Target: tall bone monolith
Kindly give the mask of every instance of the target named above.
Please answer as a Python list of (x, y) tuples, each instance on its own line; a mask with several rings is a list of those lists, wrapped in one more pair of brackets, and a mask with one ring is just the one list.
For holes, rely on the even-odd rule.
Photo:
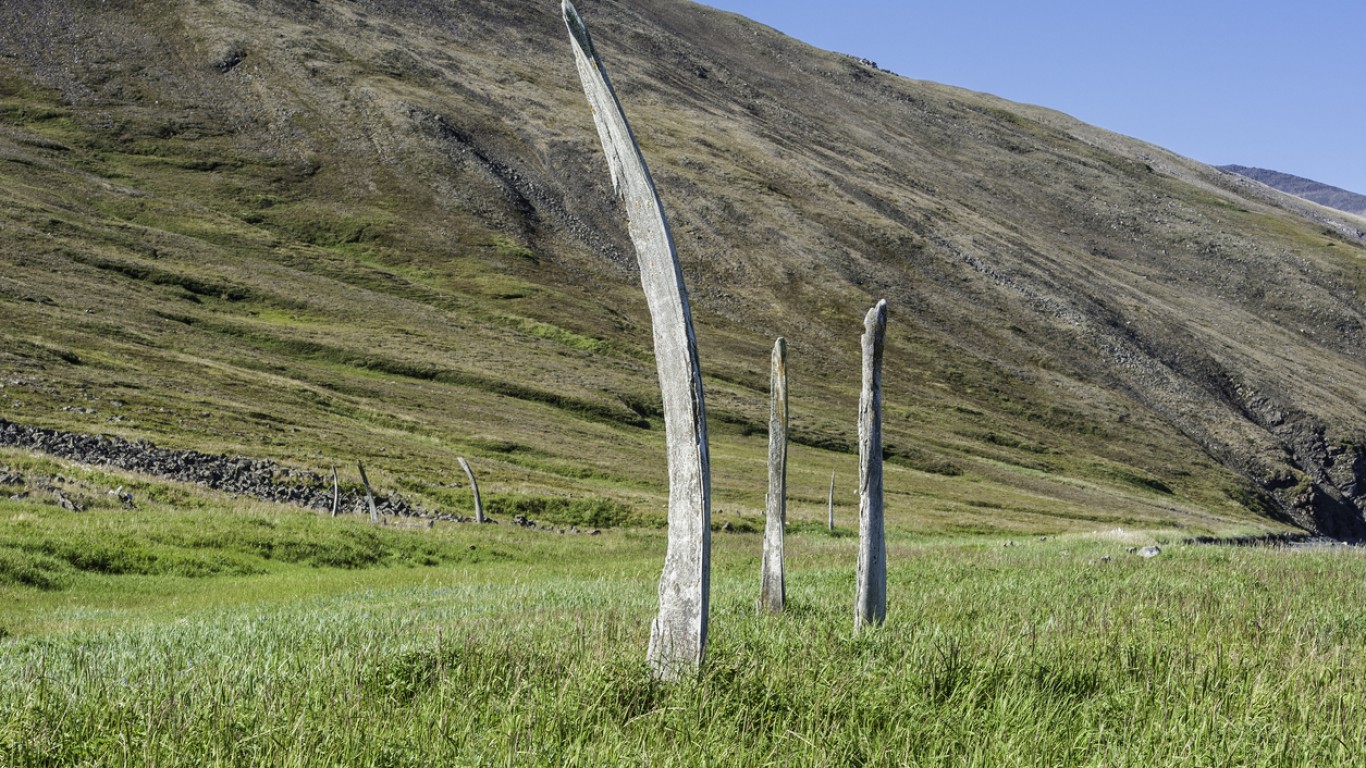
[(829, 488), (828, 501), (828, 529), (831, 533), (835, 530), (834, 497), (836, 473), (832, 471)]
[(340, 506), (340, 492), (338, 472), (335, 464), (332, 465), (332, 483), (333, 489), (331, 503), (331, 517), (338, 517)]
[(661, 679), (673, 679), (696, 672), (704, 658), (708, 631), (710, 571), (710, 472), (702, 382), (688, 298), (667, 220), (642, 155), (582, 19), (568, 0), (563, 0), (562, 11), (570, 36), (576, 64), (608, 163), (614, 188), (626, 208), (629, 233), (637, 251), (641, 281), (651, 318), (658, 375), (665, 419), (669, 488), (667, 552), (659, 587), (660, 610), (652, 626), (647, 660)]
[(785, 609), (785, 574), (784, 547), (787, 449), (788, 442), (787, 346), (785, 338), (776, 339), (772, 355), (771, 378), (771, 400), (769, 432), (768, 477), (769, 481), (766, 504), (766, 517), (761, 570), (761, 587), (758, 608), (761, 612), (780, 613)]
[(371, 524), (377, 524), (381, 521), (374, 496), (373, 491), (367, 476), (362, 462), (357, 461), (358, 469), (363, 485), (366, 491), (366, 497), (368, 505), (370, 520)]
[(476, 479), (469, 464), (465, 458), (461, 457), (457, 457), (457, 461), (467, 476), (470, 483), (473, 496), (474, 512), (474, 518), (476, 523), (482, 523), (486, 522), (481, 497)]
[(862, 341), (862, 389), (858, 422), (860, 465), (859, 483), (860, 499), (859, 527), (860, 539), (857, 569), (857, 588), (855, 614), (855, 630), (867, 624), (881, 624), (886, 618), (886, 553), (883, 516), (882, 401), (881, 373), (887, 316), (886, 300), (882, 300), (867, 313)]

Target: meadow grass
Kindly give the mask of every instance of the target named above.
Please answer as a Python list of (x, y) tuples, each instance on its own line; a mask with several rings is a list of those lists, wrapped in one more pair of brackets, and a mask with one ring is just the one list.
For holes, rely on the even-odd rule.
[[(287, 511), (254, 509), (200, 527), (218, 543), (199, 547), (256, 567), (242, 571), (115, 573), (71, 568), (49, 589), (5, 580), (0, 593), (0, 765), (568, 765), (1350, 765), (1366, 742), (1366, 617), (1366, 558), (1358, 549), (1278, 550), (1167, 544), (1162, 555), (1148, 561), (1126, 552), (1149, 537), (1115, 532), (1023, 539), (1008, 547), (1000, 538), (895, 536), (889, 545), (889, 621), (871, 632), (852, 633), (854, 537), (807, 529), (789, 536), (789, 610), (779, 618), (755, 615), (760, 539), (755, 534), (716, 534), (709, 655), (699, 676), (674, 685), (656, 682), (643, 662), (664, 540), (662, 531), (619, 529), (589, 538), (474, 524), (399, 531)], [(389, 556), (342, 564), (314, 559), (262, 557), (260, 518), (284, 541), (296, 530), (336, 543), (366, 531)], [(169, 522), (160, 546), (187, 547), (193, 525)], [(123, 511), (124, 527), (151, 526), (165, 511)], [(14, 553), (41, 551), (42, 534), (6, 538)], [(33, 528), (48, 510), (27, 508), (10, 517), (28, 517)], [(53, 537), (65, 536), (63, 523), (48, 523)], [(436, 564), (404, 555), (416, 550)]]

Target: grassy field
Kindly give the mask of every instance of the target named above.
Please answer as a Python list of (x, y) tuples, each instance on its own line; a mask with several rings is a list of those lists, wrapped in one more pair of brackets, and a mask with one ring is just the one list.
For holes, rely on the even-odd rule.
[[(790, 611), (778, 618), (756, 616), (760, 538), (755, 532), (716, 535), (710, 656), (698, 678), (672, 685), (655, 682), (643, 662), (665, 537), (658, 529), (613, 529), (596, 536), (555, 534), (500, 525), (385, 526), (186, 492), (161, 502), (149, 491), (137, 511), (98, 505), (76, 514), (37, 498), (0, 504), (0, 765), (980, 765), (1349, 765), (1366, 742), (1366, 557), (1356, 548), (1280, 550), (1182, 545), (1173, 535), (1110, 530), (1050, 537), (926, 536), (892, 528), (888, 623), (860, 636), (851, 632), (856, 537), (800, 525), (788, 538)], [(1162, 555), (1146, 561), (1127, 550), (1158, 540)]]

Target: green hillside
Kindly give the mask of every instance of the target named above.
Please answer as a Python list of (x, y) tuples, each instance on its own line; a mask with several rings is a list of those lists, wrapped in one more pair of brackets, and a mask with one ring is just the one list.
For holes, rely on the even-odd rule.
[[(555, 2), (406, 2), (7, 0), (0, 19), (0, 417), (19, 424), (147, 440), (160, 446), (256, 457), (315, 472), (364, 460), (376, 484), (439, 510), (465, 503), (455, 456), (473, 460), (485, 491), (511, 498), (591, 498), (626, 504), (640, 520), (661, 520), (665, 498), (663, 438), (649, 325), (629, 246)], [(846, 510), (853, 500), (860, 319), (879, 297), (891, 306), (886, 381), (889, 526), (896, 532), (935, 533), (1170, 528), (1196, 533), (1305, 527), (1331, 535), (1361, 536), (1366, 485), (1366, 221), (1310, 218), (1288, 201), (1242, 187), (1229, 175), (1038, 108), (869, 69), (854, 59), (813, 49), (743, 19), (680, 0), (582, 5), (671, 216), (693, 302), (709, 408), (716, 520), (741, 525), (763, 510), (769, 348), (778, 334), (790, 340), (794, 436), (789, 513), (796, 521), (823, 521), (830, 473)]]

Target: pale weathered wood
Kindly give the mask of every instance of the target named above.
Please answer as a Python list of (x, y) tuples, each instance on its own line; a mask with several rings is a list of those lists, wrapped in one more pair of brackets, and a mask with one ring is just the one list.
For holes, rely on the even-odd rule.
[(468, 478), (472, 490), (475, 514), (475, 520), (478, 524), (486, 522), (479, 490), (477, 482), (470, 466), (466, 459), (462, 457), (458, 457), (458, 463), (464, 471)]
[(380, 517), (370, 483), (364, 469), (362, 462), (358, 461), (358, 469), (366, 492), (371, 524), (378, 524), (380, 521)]
[(857, 588), (855, 618), (855, 630), (866, 624), (881, 624), (886, 618), (886, 554), (883, 517), (882, 404), (881, 373), (887, 316), (886, 301), (882, 300), (867, 313), (862, 341), (863, 358), (862, 385), (858, 428), (860, 452), (860, 543), (857, 570)]
[(689, 303), (672, 237), (649, 172), (581, 17), (568, 0), (563, 0), (562, 11), (571, 39), (577, 68), (593, 114), (615, 189), (626, 208), (629, 232), (637, 252), (641, 280), (652, 322), (656, 361), (664, 412), (669, 480), (668, 545), (659, 589), (660, 609), (652, 627), (647, 659), (660, 678), (673, 679), (696, 671), (704, 658), (708, 631), (710, 564), (710, 473), (703, 390)]
[(833, 532), (835, 528), (834, 501), (834, 495), (836, 474), (833, 470), (832, 473), (829, 487), (828, 504), (828, 530)]
[(766, 507), (766, 517), (761, 570), (761, 588), (758, 607), (761, 612), (780, 613), (785, 609), (785, 569), (784, 552), (786, 477), (786, 466), (788, 443), (787, 346), (785, 339), (780, 337), (776, 340), (772, 355), (771, 376), (771, 401), (769, 431), (769, 482)]

